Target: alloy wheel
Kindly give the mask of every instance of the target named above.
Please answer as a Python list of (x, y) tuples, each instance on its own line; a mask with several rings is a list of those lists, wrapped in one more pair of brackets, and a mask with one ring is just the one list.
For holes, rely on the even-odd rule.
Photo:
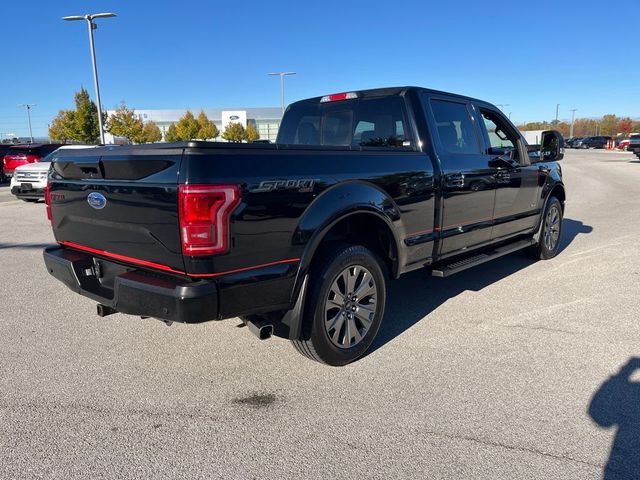
[(553, 252), (557, 246), (559, 241), (561, 216), (557, 205), (552, 205), (547, 213), (545, 221), (544, 242), (545, 246), (549, 252)]
[(375, 318), (378, 295), (378, 288), (372, 273), (361, 265), (353, 265), (344, 269), (334, 280), (329, 290), (325, 304), (324, 327), (329, 339), (334, 346), (343, 349), (350, 348), (361, 342), (369, 330)]

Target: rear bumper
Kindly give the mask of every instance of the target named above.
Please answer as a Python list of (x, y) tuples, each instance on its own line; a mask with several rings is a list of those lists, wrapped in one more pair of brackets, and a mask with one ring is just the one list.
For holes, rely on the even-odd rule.
[(218, 298), (216, 282), (208, 280), (193, 281), (189, 279), (160, 273), (153, 273), (96, 258), (92, 255), (56, 246), (45, 249), (43, 254), (45, 264), (49, 273), (75, 292), (108, 306), (122, 313), (141, 316), (148, 316), (173, 321), (193, 323), (219, 319)]

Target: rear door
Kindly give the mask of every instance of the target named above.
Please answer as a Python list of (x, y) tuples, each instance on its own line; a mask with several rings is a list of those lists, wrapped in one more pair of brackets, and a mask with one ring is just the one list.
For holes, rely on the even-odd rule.
[(479, 246), (490, 241), (495, 195), (495, 169), (488, 164), (486, 155), (482, 151), (481, 135), (476, 126), (470, 104), (463, 99), (434, 95), (424, 92), (422, 96), (425, 112), (429, 112), (431, 134), (442, 171), (441, 188), (442, 198), (440, 216), (440, 244), (439, 255), (445, 256), (461, 253), (468, 248)]
[(539, 210), (539, 176), (538, 167), (530, 163), (526, 147), (521, 135), (497, 109), (482, 105), (475, 105), (484, 140), (484, 153), (486, 157), (486, 163), (497, 169), (495, 173), (495, 186), (496, 190), (495, 205), (493, 216), (494, 222), (491, 238), (496, 241), (532, 229), (537, 222)]
[(178, 177), (182, 156), (182, 149), (127, 147), (107, 147), (87, 150), (62, 150), (52, 158), (52, 169), (50, 187), (53, 229), (56, 240), (69, 246), (89, 250), (103, 251), (113, 254), (153, 263), (156, 268), (184, 270), (179, 233), (178, 204)]

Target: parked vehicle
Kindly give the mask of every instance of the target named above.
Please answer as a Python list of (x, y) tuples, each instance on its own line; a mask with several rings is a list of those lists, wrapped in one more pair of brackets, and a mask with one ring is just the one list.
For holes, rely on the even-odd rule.
[(630, 139), (629, 144), (627, 148), (627, 150), (633, 152), (640, 160), (640, 136), (638, 136)]
[(586, 137), (578, 141), (573, 144), (574, 148), (580, 148), (584, 149), (593, 148), (597, 148), (599, 149), (607, 147), (609, 141), (611, 141), (611, 137), (605, 136), (593, 136), (591, 137)]
[(4, 175), (7, 177), (12, 177), (14, 169), (21, 165), (38, 162), (52, 152), (61, 146), (61, 144), (29, 144), (25, 145), (12, 145), (5, 154), (3, 158)]
[(481, 100), (415, 87), (403, 87), (334, 94), (297, 102), (286, 108), (276, 144), (237, 144), (194, 141), (63, 151), (53, 160), (46, 197), (48, 214), (58, 246), (45, 249), (44, 260), (49, 272), (74, 291), (97, 302), (101, 317), (117, 312), (190, 323), (241, 316), (251, 331), (264, 340), (273, 334), (290, 339), (299, 352), (312, 359), (332, 365), (345, 365), (368, 351), (380, 327), (385, 309), (387, 281), (407, 272), (426, 267), (436, 277), (446, 277), (517, 250), (527, 249), (538, 259), (549, 259), (559, 253), (565, 197), (559, 160), (563, 157), (562, 137), (557, 131), (545, 132), (541, 146), (529, 147), (515, 126), (494, 106)]
[(12, 194), (21, 199), (28, 202), (35, 202), (44, 198), (47, 182), (48, 172), (51, 164), (51, 160), (63, 150), (78, 149), (95, 148), (95, 146), (89, 145), (64, 145), (48, 155), (40, 162), (30, 163), (18, 166), (13, 173), (10, 186)]
[[(0, 144), (0, 158), (4, 158), (5, 155), (13, 145), (11, 144)], [(0, 162), (0, 183), (4, 183), (7, 179), (4, 172), (4, 162)]]
[(627, 151), (630, 143), (630, 140), (634, 138), (640, 138), (640, 134), (632, 134), (627, 138), (623, 139), (618, 143), (617, 147), (618, 149)]
[(565, 146), (565, 148), (576, 148), (575, 144), (580, 141), (584, 139), (586, 137), (572, 137), (570, 138), (565, 140), (564, 144)]

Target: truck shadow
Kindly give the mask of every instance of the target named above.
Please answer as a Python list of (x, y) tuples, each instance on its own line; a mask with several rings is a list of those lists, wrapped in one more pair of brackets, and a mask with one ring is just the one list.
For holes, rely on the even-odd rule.
[[(388, 284), (388, 294), (384, 322), (369, 352), (370, 353), (385, 345), (420, 321), (446, 301), (466, 291), (478, 291), (533, 264), (535, 260), (529, 257), (523, 252), (517, 252), (481, 265), (447, 278), (436, 278), (421, 270), (411, 272)], [(564, 218), (561, 251), (565, 249), (578, 235), (591, 233), (593, 228), (577, 220)]]
[(604, 471), (604, 480), (640, 478), (640, 381), (632, 379), (640, 372), (640, 357), (632, 357), (618, 372), (603, 383), (592, 397), (588, 410), (589, 415), (596, 424), (602, 428), (617, 428), (607, 464)]

